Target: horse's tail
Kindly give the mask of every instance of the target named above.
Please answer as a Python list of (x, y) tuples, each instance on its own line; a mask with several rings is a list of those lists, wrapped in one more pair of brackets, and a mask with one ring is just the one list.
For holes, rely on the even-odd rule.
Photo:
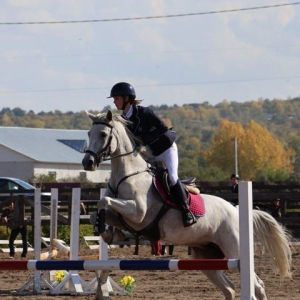
[(292, 253), (290, 245), (291, 245), (291, 234), (284, 228), (269, 214), (265, 212), (258, 210), (253, 210), (253, 228), (255, 240), (260, 243), (263, 248), (268, 252), (271, 258), (275, 272), (280, 274), (281, 277), (291, 277), (291, 273)]

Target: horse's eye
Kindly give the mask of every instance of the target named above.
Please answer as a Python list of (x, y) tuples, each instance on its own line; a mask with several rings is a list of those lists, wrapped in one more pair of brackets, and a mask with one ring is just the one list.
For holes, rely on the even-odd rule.
[(101, 138), (106, 138), (107, 137), (107, 133), (105, 132), (101, 132), (100, 134)]

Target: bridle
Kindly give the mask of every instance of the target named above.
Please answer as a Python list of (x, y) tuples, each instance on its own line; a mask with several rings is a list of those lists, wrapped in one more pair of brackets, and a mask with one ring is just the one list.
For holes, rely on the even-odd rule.
[(133, 150), (129, 152), (117, 155), (112, 157), (110, 156), (111, 152), (111, 143), (113, 136), (113, 131), (114, 127), (107, 122), (103, 121), (95, 121), (94, 120), (93, 125), (97, 125), (101, 124), (106, 126), (110, 128), (110, 133), (106, 144), (100, 151), (96, 152), (95, 152), (91, 150), (87, 150), (84, 152), (88, 153), (94, 157), (96, 162), (97, 166), (99, 166), (100, 162), (110, 160), (119, 157), (129, 155), (135, 152), (136, 150), (136, 144)]
[[(88, 153), (93, 156), (97, 165), (98, 167), (100, 163), (100, 162), (119, 157), (129, 155), (135, 152), (137, 147), (135, 145), (132, 151), (114, 156), (110, 158), (111, 150), (111, 143), (113, 136), (113, 131), (114, 127), (112, 125), (105, 121), (95, 121), (94, 120), (93, 125), (97, 125), (101, 124), (106, 126), (110, 128), (110, 133), (107, 142), (101, 151), (95, 152), (91, 150), (87, 150), (86, 153)], [(97, 214), (97, 221), (95, 225), (98, 229), (98, 232), (101, 233), (105, 231), (105, 209), (101, 209)], [(114, 195), (118, 195), (118, 189), (121, 183), (125, 181), (127, 179), (131, 177), (139, 174), (146, 171), (150, 173), (151, 171), (148, 167), (144, 170), (135, 172), (127, 175), (122, 178), (117, 185), (116, 190), (112, 190), (114, 189), (108, 183), (108, 187)]]

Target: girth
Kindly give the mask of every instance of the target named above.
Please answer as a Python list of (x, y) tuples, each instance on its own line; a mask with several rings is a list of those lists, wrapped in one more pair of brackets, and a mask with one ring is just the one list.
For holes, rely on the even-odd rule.
[(158, 224), (160, 220), (166, 213), (170, 208), (169, 204), (164, 203), (163, 204), (160, 210), (154, 220), (147, 226), (141, 230), (137, 231), (128, 225), (125, 221), (122, 215), (118, 213), (119, 218), (126, 230), (133, 234), (133, 235), (138, 237), (143, 236), (149, 240), (150, 242), (154, 242), (160, 240), (160, 236)]

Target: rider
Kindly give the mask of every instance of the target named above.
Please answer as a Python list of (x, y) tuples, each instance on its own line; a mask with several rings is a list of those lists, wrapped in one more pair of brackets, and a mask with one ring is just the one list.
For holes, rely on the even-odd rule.
[(132, 133), (142, 140), (144, 144), (149, 146), (156, 160), (162, 162), (167, 167), (171, 187), (170, 188), (170, 193), (171, 199), (177, 200), (182, 210), (183, 223), (185, 227), (193, 225), (196, 221), (195, 217), (189, 209), (189, 207), (185, 190), (181, 182), (178, 178), (178, 153), (177, 146), (175, 142), (176, 135), (174, 131), (171, 131), (161, 119), (148, 107), (138, 106), (141, 102), (141, 100), (136, 100), (136, 94), (132, 85), (125, 82), (121, 82), (114, 85), (111, 90), (109, 98), (114, 98), (114, 103), (118, 110), (123, 110), (122, 116), (126, 119), (130, 120), (128, 127)]

